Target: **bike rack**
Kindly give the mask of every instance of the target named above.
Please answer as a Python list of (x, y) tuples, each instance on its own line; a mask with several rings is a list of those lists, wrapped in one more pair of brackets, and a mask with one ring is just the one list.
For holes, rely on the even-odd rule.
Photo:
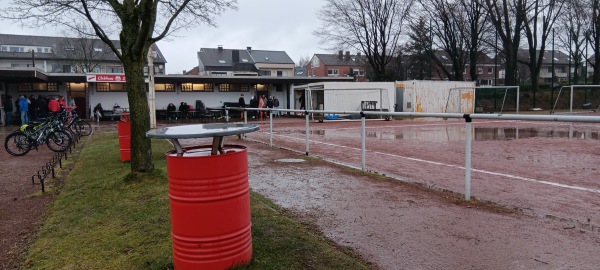
[(57, 165), (62, 169), (62, 162), (63, 156), (66, 161), (69, 158), (67, 153), (71, 153), (74, 146), (79, 140), (79, 136), (73, 136), (73, 144), (67, 149), (63, 152), (57, 153), (39, 170), (36, 172), (38, 173), (31, 176), (32, 185), (35, 185), (35, 180), (38, 179), (41, 185), (42, 192), (45, 192), (45, 179), (51, 174), (53, 179), (56, 177), (55, 173), (55, 169)]

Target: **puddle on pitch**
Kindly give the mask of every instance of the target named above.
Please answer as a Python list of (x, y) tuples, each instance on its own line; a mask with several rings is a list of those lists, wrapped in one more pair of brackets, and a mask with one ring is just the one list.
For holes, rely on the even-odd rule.
[[(507, 140), (534, 138), (561, 138), (591, 140), (600, 140), (600, 130), (585, 130), (585, 128), (559, 127), (550, 128), (546, 127), (535, 128), (499, 127), (478, 127), (474, 126), (473, 140), (478, 141)], [(430, 126), (428, 127), (392, 128), (385, 130), (373, 130), (367, 129), (366, 134), (367, 138), (378, 138), (381, 140), (408, 140), (432, 142), (452, 142), (465, 140), (465, 126)], [(327, 137), (341, 137), (351, 139), (356, 138), (360, 138), (360, 132), (354, 129), (350, 130), (335, 130), (320, 129), (316, 130), (311, 130), (311, 135)]]

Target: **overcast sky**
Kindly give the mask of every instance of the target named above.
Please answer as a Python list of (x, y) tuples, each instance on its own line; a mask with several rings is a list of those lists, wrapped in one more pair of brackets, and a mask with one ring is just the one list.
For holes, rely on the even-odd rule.
[[(315, 13), (325, 5), (325, 0), (305, 0), (299, 1), (277, 0), (238, 0), (238, 11), (229, 11), (216, 18), (217, 28), (201, 26), (186, 32), (176, 32), (177, 36), (158, 43), (160, 49), (167, 59), (167, 72), (171, 74), (180, 73), (184, 70), (189, 70), (198, 65), (196, 54), (199, 49), (203, 47), (215, 48), (219, 45), (223, 45), (225, 49), (244, 49), (249, 46), (254, 49), (265, 50), (286, 51), (296, 64), (301, 57), (310, 57), (316, 53), (331, 53), (320, 48), (318, 40), (311, 34), (320, 24)], [(1, 21), (2, 25), (0, 32), (6, 34), (62, 36), (59, 31), (51, 29), (36, 29), (24, 28), (9, 21)]]

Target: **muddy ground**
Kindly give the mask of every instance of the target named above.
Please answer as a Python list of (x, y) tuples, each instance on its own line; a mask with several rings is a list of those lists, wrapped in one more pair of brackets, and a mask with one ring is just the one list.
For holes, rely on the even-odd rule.
[[(598, 140), (576, 140), (568, 141), (537, 137), (498, 141), (474, 140), (473, 145), (473, 196), (489, 203), (468, 203), (461, 200), (464, 192), (464, 141), (450, 139), (461, 132), (442, 130), (442, 136), (437, 128), (448, 124), (428, 123), (420, 128), (412, 126), (423, 124), (398, 121), (369, 123), (370, 136), (367, 142), (367, 168), (392, 177), (397, 180), (385, 179), (310, 158), (305, 162), (280, 162), (281, 159), (302, 159), (304, 155), (304, 123), (295, 119), (276, 119), (274, 143), (296, 151), (274, 149), (256, 141), (269, 142), (268, 125), (263, 125), (261, 132), (249, 134), (244, 142), (228, 137), (226, 143), (247, 145), (249, 155), (249, 178), (252, 189), (295, 213), (299, 219), (313, 224), (327, 236), (342, 245), (353, 249), (380, 269), (596, 269), (600, 262), (600, 233), (597, 226), (600, 215), (600, 196), (594, 191), (600, 188), (597, 160), (600, 156)], [(39, 197), (40, 185), (31, 185), (31, 176), (53, 155), (46, 148), (37, 153), (31, 153), (25, 158), (13, 158), (1, 150), (0, 221), (0, 269), (14, 269), (53, 197), (50, 193)], [(356, 124), (311, 125), (311, 154), (353, 167), (360, 167), (360, 137), (356, 137)], [(207, 144), (206, 139), (183, 141), (186, 145)], [(569, 128), (562, 125), (547, 127), (557, 132)], [(499, 125), (513, 127), (515, 123), (505, 122)], [(576, 189), (570, 187), (582, 187), (593, 191)]]

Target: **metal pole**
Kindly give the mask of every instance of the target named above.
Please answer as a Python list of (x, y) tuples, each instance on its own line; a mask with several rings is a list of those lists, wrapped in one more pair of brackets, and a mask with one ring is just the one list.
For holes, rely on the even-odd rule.
[(305, 137), (306, 149), (306, 156), (310, 155), (309, 154), (309, 131), (310, 133), (309, 126), (309, 116), (306, 110), (305, 112), (305, 117), (306, 133)]
[[(382, 94), (383, 90), (384, 89), (379, 89), (380, 95), (380, 99), (379, 104), (380, 102), (380, 107), (379, 111), (382, 111), (383, 109), (383, 102), (382, 104), (383, 98), (382, 99), (383, 92)], [(382, 117), (384, 116), (380, 116), (380, 119), (384, 118)]]
[(362, 171), (366, 171), (366, 119), (365, 115), (361, 112), (361, 165)]
[(269, 124), (270, 140), (270, 145), (272, 148), (273, 144), (273, 125), (272, 112), (273, 111), (269, 110)]
[(517, 104), (516, 113), (519, 114), (520, 98), (520, 88), (521, 87), (517, 86), (517, 94), (516, 98)]
[(495, 40), (495, 58), (494, 75), (494, 86), (497, 86), (498, 74), (498, 52), (497, 54), (498, 48), (498, 35), (496, 31)]
[(148, 86), (149, 88), (148, 101), (150, 117), (150, 128), (156, 128), (156, 104), (155, 91), (154, 78), (153, 55), (152, 43), (149, 48), (147, 57), (148, 67)]
[(465, 115), (466, 126), (465, 149), (465, 200), (470, 200), (471, 194), (471, 144), (472, 120), (469, 115)]
[(574, 95), (573, 90), (573, 86), (569, 87), (571, 88), (570, 95), (570, 113), (574, 112), (573, 111), (573, 97)]

